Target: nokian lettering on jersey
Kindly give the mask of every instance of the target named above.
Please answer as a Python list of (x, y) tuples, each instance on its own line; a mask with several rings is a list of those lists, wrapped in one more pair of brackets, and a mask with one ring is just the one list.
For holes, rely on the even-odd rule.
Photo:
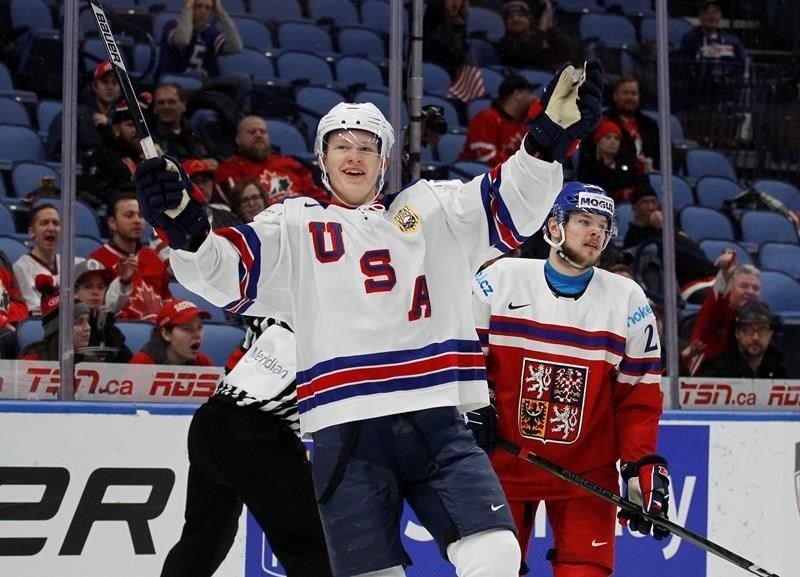
[(589, 371), (588, 367), (558, 364), (537, 359), (524, 358), (520, 387), (520, 398), (518, 416), (519, 432), (524, 438), (535, 439), (545, 442), (568, 444), (574, 442), (580, 434), (583, 407)]
[(627, 323), (627, 327), (629, 328), (637, 324), (649, 316), (653, 315), (653, 310), (649, 304), (644, 306), (639, 306), (637, 310), (632, 314), (628, 316)]

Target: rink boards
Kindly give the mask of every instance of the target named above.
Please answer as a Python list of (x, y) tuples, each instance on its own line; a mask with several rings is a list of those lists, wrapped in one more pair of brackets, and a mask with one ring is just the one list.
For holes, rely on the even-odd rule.
[[(136, 577), (158, 575), (163, 557), (178, 536), (182, 522), (187, 466), (185, 435), (195, 405), (0, 401), (0, 575), (19, 577)], [(794, 575), (800, 563), (796, 537), (800, 530), (800, 413), (765, 413), (693, 412), (667, 413), (662, 420), (659, 451), (669, 459), (673, 486), (671, 519), (784, 577)], [(617, 527), (617, 577), (649, 576), (738, 577), (748, 573), (673, 537), (661, 542), (636, 536)], [(224, 577), (280, 577), (284, 574), (252, 519), (243, 518), (234, 548), (217, 575)], [(413, 577), (452, 577), (455, 573), (442, 561), (429, 535), (407, 510), (402, 522), (406, 547), (414, 561), (407, 574)], [(548, 529), (540, 510), (530, 560), (533, 576), (551, 574), (543, 557), (550, 545)]]

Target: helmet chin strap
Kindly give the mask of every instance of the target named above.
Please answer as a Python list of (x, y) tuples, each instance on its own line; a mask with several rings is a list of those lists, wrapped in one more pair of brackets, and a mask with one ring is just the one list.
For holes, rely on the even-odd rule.
[(566, 237), (563, 226), (560, 222), (558, 225), (561, 236), (561, 240), (557, 243), (551, 239), (549, 234), (544, 234), (543, 237), (546, 243), (556, 250), (558, 256), (570, 265), (575, 268), (582, 271), (591, 268), (592, 265), (582, 265), (577, 263), (566, 254), (563, 247)]

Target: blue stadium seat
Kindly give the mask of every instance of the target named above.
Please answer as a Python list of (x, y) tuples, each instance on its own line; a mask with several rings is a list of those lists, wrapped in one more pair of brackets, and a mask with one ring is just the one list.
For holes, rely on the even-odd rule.
[(489, 97), (493, 98), (497, 96), (499, 87), (504, 77), (500, 72), (491, 68), (483, 67), (482, 71), (485, 88)]
[(0, 96), (0, 118), (4, 124), (25, 126), (31, 128), (31, 122), (30, 117), (26, 108), (23, 104), (9, 97)]
[(761, 299), (768, 304), (773, 313), (777, 314), (790, 313), (796, 313), (800, 312), (800, 284), (793, 278), (787, 274), (782, 272), (765, 270), (761, 272)]
[(723, 207), (723, 203), (736, 197), (743, 190), (738, 182), (724, 177), (712, 176), (704, 176), (697, 181), (695, 185), (695, 191), (698, 205), (719, 209)]
[(642, 18), (648, 16), (654, 16), (655, 14), (651, 0), (606, 0), (605, 5), (606, 10), (610, 12), (613, 10), (621, 10), (622, 14), (631, 18)]
[(466, 134), (462, 133), (447, 133), (442, 135), (436, 147), (439, 161), (446, 164), (453, 164), (457, 162), (466, 140)]
[(423, 79), (423, 91), (432, 94), (447, 94), (451, 81), (451, 77), (447, 70), (438, 64), (429, 62), (423, 62), (421, 71)]
[(9, 170), (15, 161), (28, 160), (46, 160), (46, 154), (42, 139), (37, 132), (30, 128), (22, 126), (0, 124), (0, 169)]
[(169, 83), (178, 84), (188, 91), (197, 91), (202, 89), (202, 80), (195, 76), (184, 74), (163, 74), (158, 81), (160, 84)]
[[(363, 24), (381, 33), (388, 35), (390, 31), (390, 24), (391, 8), (390, 3), (383, 0), (364, 0), (361, 5), (361, 20)], [(408, 8), (404, 5), (402, 22), (408, 22)]]
[(229, 75), (238, 73), (248, 75), (256, 82), (274, 79), (276, 76), (273, 63), (263, 52), (252, 48), (244, 48), (240, 53), (224, 55), (219, 56), (218, 60), (220, 75)]
[(736, 242), (728, 240), (708, 239), (700, 241), (699, 245), (709, 260), (713, 262), (721, 255), (724, 250), (731, 249), (735, 251), (737, 256), (736, 264), (754, 264), (749, 252), (740, 244)]
[(329, 64), (322, 58), (312, 53), (299, 51), (285, 51), (280, 54), (277, 59), (277, 67), (278, 77), (285, 80), (305, 80), (309, 81), (313, 84), (329, 84), (334, 82), (334, 78)]
[(8, 192), (6, 189), (5, 181), (0, 174), (0, 202), (8, 197)]
[[(354, 97), (353, 101), (359, 103), (371, 102), (380, 110), (387, 119), (391, 122), (390, 113), (390, 101), (387, 93), (370, 90), (364, 90), (357, 93)], [(408, 123), (408, 112), (405, 102), (401, 102), (401, 123), (404, 125)]]
[(464, 181), (468, 181), (477, 176), (485, 174), (491, 167), (487, 164), (481, 162), (463, 161), (458, 161), (451, 166), (451, 178), (458, 178)]
[(30, 345), (43, 339), (44, 333), (41, 317), (31, 317), (20, 321), (17, 327), (16, 335), (20, 352)]
[(51, 177), (55, 179), (56, 187), (61, 189), (61, 177), (59, 172), (49, 164), (39, 161), (40, 162), (19, 161), (14, 164), (11, 174), (12, 188), (16, 197), (23, 198), (31, 192), (39, 188), (42, 177)]
[(678, 214), (679, 228), (698, 243), (705, 239), (712, 239), (735, 240), (733, 227), (727, 216), (716, 210), (708, 207), (694, 206), (689, 205), (683, 208)]
[(230, 354), (236, 350), (244, 337), (245, 331), (241, 328), (237, 326), (207, 322), (204, 326), (203, 342), (200, 350), (210, 357), (214, 362), (215, 366), (224, 366), (227, 361)]
[[(668, 41), (670, 49), (676, 49), (680, 46), (682, 38), (685, 32), (693, 28), (692, 24), (688, 21), (682, 18), (670, 17), (667, 24), (668, 30)], [(656, 20), (654, 17), (645, 17), (641, 22), (639, 27), (640, 35), (641, 42), (656, 42), (656, 33), (657, 35)]]
[(272, 35), (269, 29), (264, 23), (256, 18), (244, 16), (235, 16), (233, 20), (239, 33), (245, 48), (249, 48), (263, 52), (269, 51), (273, 48)]
[(308, 149), (312, 151), (317, 127), (321, 117), (337, 104), (344, 101), (344, 97), (338, 92), (329, 88), (313, 86), (307, 86), (299, 89), (296, 94), (296, 104), (299, 112), (300, 120), (307, 126), (307, 135)]
[(307, 156), (309, 152), (305, 137), (298, 128), (294, 125), (284, 121), (275, 119), (268, 119), (268, 130), (272, 145), (278, 147), (281, 154), (292, 156)]
[(457, 130), (462, 132), (466, 130), (462, 125), (458, 111), (453, 103), (449, 100), (439, 96), (428, 94), (423, 94), (421, 101), (422, 106), (434, 105), (442, 108), (443, 115), (448, 125), (448, 130), (452, 131)]
[(151, 322), (131, 320), (117, 320), (115, 324), (125, 336), (125, 345), (135, 354), (140, 351), (143, 346), (150, 340), (155, 325)]
[(632, 205), (626, 202), (616, 205), (616, 216), (618, 231), (617, 235), (613, 240), (615, 246), (621, 249), (629, 227), (630, 223), (633, 219)]
[(603, 9), (598, 6), (597, 0), (559, 0), (558, 5), (558, 9), (563, 11), (589, 13), (599, 12)]
[(790, 275), (797, 280), (800, 280), (800, 245), (792, 243), (782, 243), (768, 242), (761, 245), (758, 255), (760, 266), (763, 270), (776, 270), (784, 272)]
[(244, 0), (225, 0), (224, 3), (225, 8), (228, 13), (233, 16), (234, 15), (238, 16), (246, 14), (247, 12), (244, 2)]
[(89, 255), (103, 245), (103, 241), (96, 237), (84, 235), (79, 235), (75, 237), (75, 245), (74, 243), (75, 256), (85, 258), (89, 258)]
[[(84, 235), (100, 238), (101, 236), (98, 218), (94, 210), (87, 204), (79, 200), (75, 200), (75, 230)], [(62, 199), (58, 198), (40, 198), (34, 202), (34, 207), (43, 204), (51, 204), (55, 206), (63, 218), (64, 208)]]
[(529, 69), (521, 69), (516, 72), (526, 78), (537, 87), (544, 86), (551, 80), (553, 73), (545, 70)]
[(752, 186), (757, 190), (764, 192), (774, 197), (782, 202), (785, 206), (791, 210), (800, 211), (800, 190), (794, 185), (788, 182), (778, 180), (762, 179), (754, 182)]
[(317, 54), (331, 54), (334, 52), (331, 38), (327, 30), (312, 22), (306, 21), (284, 21), (279, 26), (277, 32), (277, 43), (279, 48), (283, 50), (296, 50), (307, 51)]
[[(677, 212), (686, 206), (695, 204), (693, 194), (690, 186), (684, 179), (676, 175), (671, 175), (673, 211)], [(658, 173), (652, 173), (647, 175), (651, 185), (658, 195), (660, 201), (663, 203), (663, 194), (661, 182), (661, 175)], [(573, 158), (578, 156), (574, 154)]]
[(383, 40), (379, 34), (372, 29), (361, 26), (346, 26), (340, 28), (337, 34), (337, 41), (339, 52), (343, 55), (362, 56), (380, 60), (386, 58), (386, 49)]
[(250, 0), (250, 15), (264, 22), (277, 22), (294, 19), (299, 19), (303, 18), (301, 5), (298, 0), (282, 0), (278, 1), (272, 0)]
[(11, 26), (14, 28), (26, 28), (30, 31), (41, 29), (54, 29), (52, 13), (44, 0), (11, 0), (10, 7), (10, 12)]
[(42, 138), (46, 139), (51, 124), (61, 111), (63, 107), (63, 103), (61, 101), (51, 100), (43, 100), (38, 102), (36, 109), (37, 126), (39, 133)]
[(477, 113), (487, 108), (489, 108), (492, 104), (492, 98), (478, 98), (471, 101), (467, 104), (467, 113), (468, 121), (472, 119)]
[(699, 148), (687, 152), (686, 159), (686, 166), (687, 176), (691, 181), (695, 182), (704, 176), (719, 176), (727, 178), (734, 181), (738, 180), (735, 170), (730, 160), (723, 154), (715, 150)]
[(584, 41), (594, 38), (611, 48), (629, 48), (637, 45), (637, 34), (632, 22), (623, 16), (612, 14), (594, 14), (590, 13), (582, 15), (579, 25), (579, 37)]
[[(29, 248), (20, 240), (7, 236), (0, 236), (0, 251), (4, 252), (11, 264), (12, 264), (22, 256), (29, 252)], [(0, 230), (13, 232), (14, 228), (13, 219), (5, 206), (0, 203)], [(7, 219), (11, 219), (11, 228), (7, 228), (8, 224)]]
[(177, 19), (181, 9), (180, 7), (174, 9), (168, 8), (163, 11), (159, 11), (154, 13), (152, 18), (153, 36), (156, 43), (160, 43), (163, 33), (163, 28), (170, 20)]
[(479, 38), (472, 38), (469, 40), (470, 46), (470, 50), (475, 62), (480, 66), (484, 67), (489, 66), (495, 66), (500, 64), (500, 60), (496, 47), (490, 41)]
[(329, 19), (339, 24), (358, 24), (360, 21), (358, 11), (355, 4), (350, 0), (308, 0), (307, 5), (310, 18), (317, 21), (324, 19)]
[(487, 39), (491, 41), (498, 41), (505, 33), (505, 25), (502, 16), (496, 11), (486, 7), (478, 6), (472, 6), (469, 10), (467, 25), (467, 34), (469, 35), (478, 32), (485, 32)]
[(361, 84), (367, 88), (384, 88), (386, 85), (380, 68), (372, 61), (366, 58), (357, 56), (344, 56), (335, 62), (336, 78), (339, 83), (347, 86), (351, 86)]
[(18, 90), (15, 86), (10, 72), (5, 63), (0, 62), (0, 96), (4, 96), (12, 98), (20, 102), (29, 103), (35, 103), (38, 99), (36, 93), (32, 91)]
[(795, 225), (784, 216), (776, 212), (755, 210), (749, 210), (742, 213), (739, 219), (743, 241), (758, 244), (774, 242), (798, 243), (798, 234)]

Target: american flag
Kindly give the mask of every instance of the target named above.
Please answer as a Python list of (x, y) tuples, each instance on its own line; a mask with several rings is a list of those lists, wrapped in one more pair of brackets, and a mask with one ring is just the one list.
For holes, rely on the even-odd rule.
[(482, 72), (480, 67), (470, 64), (462, 64), (457, 70), (452, 83), (449, 87), (449, 91), (453, 96), (466, 103), (487, 94), (484, 83)]

